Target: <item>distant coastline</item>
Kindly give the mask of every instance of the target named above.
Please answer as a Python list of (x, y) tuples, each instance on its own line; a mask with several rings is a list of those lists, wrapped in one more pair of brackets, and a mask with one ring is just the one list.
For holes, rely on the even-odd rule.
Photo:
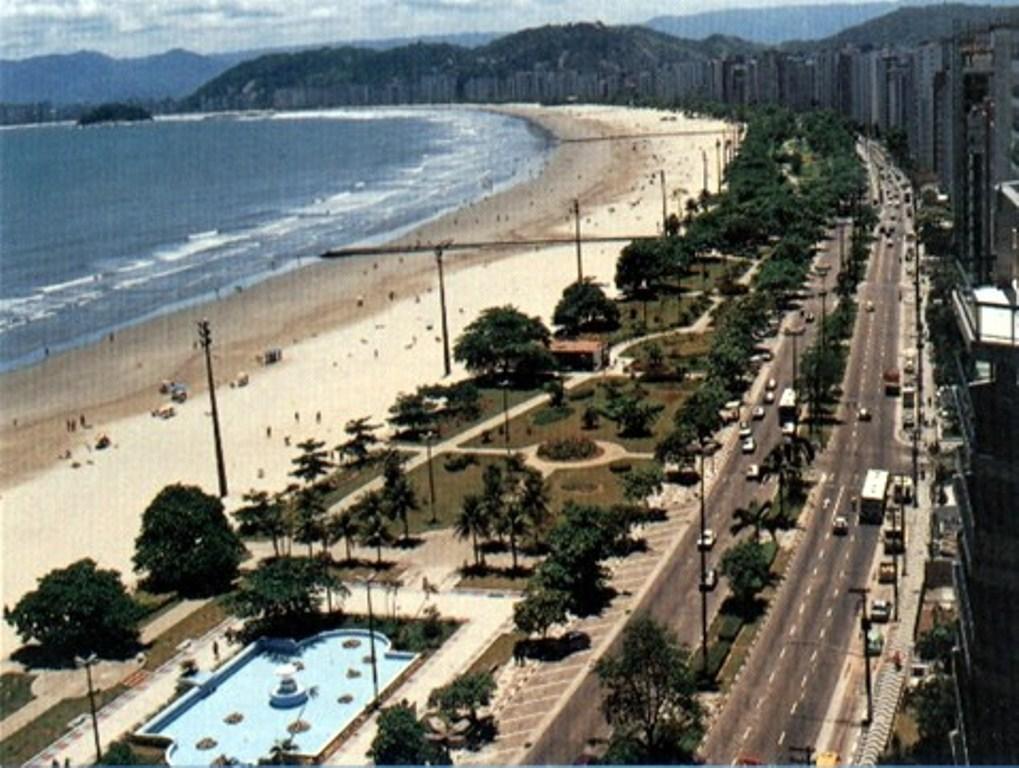
[(149, 111), (137, 105), (122, 103), (104, 103), (88, 111), (79, 118), (77, 122), (78, 126), (87, 126), (106, 123), (151, 121), (153, 117)]

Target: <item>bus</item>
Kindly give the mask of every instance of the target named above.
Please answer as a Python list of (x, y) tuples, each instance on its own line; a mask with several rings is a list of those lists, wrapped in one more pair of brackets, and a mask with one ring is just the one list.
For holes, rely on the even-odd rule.
[(796, 392), (793, 388), (785, 388), (780, 397), (778, 405), (778, 418), (781, 425), (789, 423), (796, 424), (799, 416)]
[(882, 523), (886, 504), (889, 481), (889, 471), (877, 469), (869, 469), (865, 477), (859, 501), (859, 518), (861, 523)]

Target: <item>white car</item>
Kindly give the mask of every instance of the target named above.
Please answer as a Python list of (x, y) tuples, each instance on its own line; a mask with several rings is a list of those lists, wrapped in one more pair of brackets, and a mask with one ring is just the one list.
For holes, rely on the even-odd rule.
[(874, 308), (874, 303), (871, 301), (867, 301), (866, 306), (866, 310), (869, 314), (870, 313), (874, 312), (875, 306)]
[(747, 480), (754, 481), (760, 481), (761, 477), (761, 473), (760, 466), (756, 464), (752, 464), (747, 468), (746, 475)]
[(848, 520), (844, 515), (836, 515), (833, 520), (832, 533), (836, 535), (847, 535), (849, 527)]
[(766, 389), (769, 391), (774, 391), (777, 387), (777, 383), (774, 378), (770, 378), (766, 384)]
[(770, 390), (765, 393), (764, 400), (765, 404), (773, 404), (775, 400), (775, 392)]
[(745, 421), (741, 421), (739, 424), (739, 436), (744, 439), (752, 437), (752, 429), (751, 424)]
[(796, 433), (796, 426), (794, 422), (784, 422), (781, 427), (781, 432), (783, 436), (793, 437)]
[(764, 419), (765, 415), (765, 409), (761, 406), (755, 406), (752, 411), (752, 420), (760, 420)]
[(703, 534), (698, 537), (697, 545), (699, 550), (703, 550), (707, 551), (712, 549), (717, 539), (715, 532), (711, 528), (706, 528)]
[(701, 582), (700, 587), (701, 591), (711, 591), (716, 587), (718, 579), (716, 570), (714, 568), (707, 570), (704, 580)]
[(870, 618), (873, 622), (888, 622), (892, 614), (892, 603), (887, 600), (880, 599), (872, 601)]
[(860, 408), (858, 415), (859, 421), (871, 421), (871, 415), (870, 411), (866, 408)]
[(753, 437), (748, 437), (742, 441), (742, 452), (747, 454), (751, 454), (755, 452), (756, 448), (756, 443)]

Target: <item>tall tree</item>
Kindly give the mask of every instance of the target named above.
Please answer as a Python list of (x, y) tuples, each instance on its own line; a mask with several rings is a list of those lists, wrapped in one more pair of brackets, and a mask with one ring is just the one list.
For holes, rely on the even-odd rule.
[(572, 283), (564, 291), (560, 300), (556, 306), (553, 316), (553, 323), (561, 327), (567, 335), (575, 335), (588, 328), (599, 329), (611, 329), (619, 324), (619, 312), (616, 304), (607, 297), (602, 288), (586, 277), (584, 280)]
[(233, 607), (239, 616), (252, 620), (268, 629), (290, 628), (293, 624), (317, 612), (321, 603), (321, 590), (328, 589), (343, 596), (349, 594), (345, 587), (335, 580), (324, 561), (316, 558), (281, 558), (263, 561), (242, 581), (238, 590), (231, 599)]
[(383, 709), (379, 715), (376, 735), (372, 742), (368, 755), (375, 765), (448, 765), (452, 762), (448, 753), (443, 747), (433, 744), (427, 739), (426, 730), (423, 724), (417, 720), (413, 710), (405, 700), (398, 704)]
[(434, 428), (437, 416), (435, 406), (421, 391), (410, 394), (400, 392), (395, 402), (389, 409), (390, 416), (387, 421), (397, 430), (399, 435), (411, 440), (416, 440), (424, 433)]
[(347, 440), (336, 446), (336, 450), (341, 457), (348, 459), (356, 466), (362, 466), (367, 462), (371, 455), (373, 447), (378, 443), (378, 437), (374, 434), (382, 425), (371, 423), (370, 417), (361, 417), (347, 422), (343, 431), (349, 436)]
[(284, 518), (284, 505), (270, 496), (267, 492), (252, 489), (243, 495), (243, 499), (247, 504), (232, 513), (238, 525), (238, 531), (242, 536), (267, 537), (271, 538), (274, 554), (278, 557), (281, 553), (281, 541), (286, 533), (286, 524)]
[(754, 530), (754, 541), (760, 542), (761, 527), (770, 509), (769, 504), (762, 504), (756, 500), (751, 500), (745, 507), (738, 507), (733, 511), (734, 523), (731, 527), (734, 534), (747, 527), (752, 527)]
[(487, 309), (465, 329), (454, 345), (454, 357), (474, 374), (525, 377), (553, 367), (554, 363), (547, 349), (550, 333), (539, 318), (527, 316), (511, 305)]
[(526, 587), (522, 598), (514, 607), (514, 622), (517, 629), (528, 635), (539, 633), (543, 639), (553, 625), (566, 623), (570, 599), (569, 595), (563, 591), (548, 587), (533, 579)]
[(764, 548), (759, 542), (751, 540), (745, 540), (727, 550), (722, 558), (720, 571), (728, 580), (734, 599), (742, 606), (749, 607), (757, 594), (767, 585), (770, 574), (770, 563)]
[(323, 450), (325, 443), (310, 438), (296, 445), (302, 452), (291, 461), (295, 468), (289, 474), (307, 484), (312, 484), (317, 480), (327, 474), (332, 465), (328, 458), (328, 452)]
[(326, 523), (327, 538), (332, 545), (342, 540), (345, 542), (346, 552), (346, 562), (352, 562), (352, 544), (357, 539), (360, 530), (358, 521), (352, 510), (348, 508), (331, 516)]
[(384, 499), (380, 491), (369, 491), (361, 496), (352, 506), (351, 511), (358, 521), (359, 525), (359, 537), (362, 544), (376, 548), (378, 566), (382, 563), (381, 546), (392, 542), (392, 535), (389, 530)]
[(138, 607), (127, 593), (119, 574), (113, 570), (99, 569), (92, 559), (82, 559), (62, 569), (54, 569), (38, 580), (37, 588), (25, 594), (12, 609), (4, 606), (4, 618), (24, 641), (35, 640), (46, 650), (66, 659), (91, 653), (115, 657), (131, 649), (139, 639), (136, 624), (139, 614)]
[(327, 546), (326, 515), (327, 509), (321, 492), (314, 485), (298, 489), (293, 495), (292, 500), (295, 521), (294, 540), (307, 545), (309, 558), (312, 554), (314, 542), (318, 541), (322, 542), (324, 552)]
[(135, 540), (134, 570), (146, 574), (150, 586), (157, 591), (177, 591), (185, 595), (206, 595), (227, 589), (236, 576), (245, 548), (226, 518), (221, 501), (196, 487), (177, 484), (164, 487), (143, 513), (141, 531)]
[(396, 451), (389, 451), (386, 455), (384, 461), (382, 497), (386, 512), (391, 520), (401, 520), (403, 528), (403, 539), (406, 543), (409, 539), (409, 514), (420, 507), (413, 487), (404, 471), (402, 459)]
[(484, 554), (479, 545), (479, 540), (487, 536), (490, 530), (490, 520), (484, 508), (481, 497), (470, 493), (463, 500), (460, 512), (454, 522), (454, 531), (458, 538), (463, 539), (471, 538), (472, 543), (475, 566), (482, 569), (485, 565)]
[(636, 749), (640, 762), (662, 764), (688, 761), (702, 731), (702, 711), (696, 697), (695, 679), (688, 665), (689, 652), (668, 629), (646, 616), (638, 616), (624, 631), (621, 650), (618, 654), (604, 657), (597, 663), (596, 670), (605, 695), (602, 708), (607, 720), (614, 728), (610, 753), (624, 745)]

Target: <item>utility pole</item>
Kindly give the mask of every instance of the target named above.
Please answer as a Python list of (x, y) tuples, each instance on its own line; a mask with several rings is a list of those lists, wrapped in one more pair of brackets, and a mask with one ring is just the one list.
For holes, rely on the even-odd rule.
[(899, 541), (903, 541), (898, 535), (901, 529), (899, 523), (899, 518), (903, 513), (903, 506), (900, 501), (898, 515), (896, 515), (893, 507), (893, 531), (896, 533), (893, 539), (894, 543), (893, 568), (894, 575), (893, 584), (893, 603), (894, 619), (897, 623), (899, 616)]
[(870, 663), (870, 656), (868, 644), (868, 633), (871, 626), (871, 621), (867, 614), (866, 596), (869, 590), (865, 587), (849, 588), (848, 593), (859, 595), (861, 599), (861, 629), (863, 644), (863, 651), (865, 666), (865, 676), (867, 700), (867, 716), (865, 724), (869, 725), (873, 719), (872, 685)]
[(370, 707), (372, 710), (377, 709), (379, 703), (378, 699), (379, 695), (377, 663), (375, 642), (374, 621), (374, 617), (371, 598), (371, 585), (375, 577), (374, 574), (365, 581), (369, 623), (370, 655), (372, 670), (373, 687), (374, 695)]
[(914, 283), (917, 362), (917, 382), (916, 386), (917, 408), (917, 422), (913, 431), (913, 507), (918, 508), (919, 454), (919, 447), (920, 431), (925, 419), (923, 406), (924, 400), (924, 375), (923, 362), (924, 346), (922, 316), (922, 304), (920, 286), (920, 262), (919, 247), (914, 249)]
[(663, 169), (659, 170), (662, 204), (662, 228), (663, 236), (667, 234), (668, 228), (667, 226), (668, 222), (667, 199), (665, 173)]
[(574, 199), (573, 209), (575, 221), (575, 238), (577, 269), (577, 283), (582, 282), (583, 278), (581, 243), (581, 227), (580, 216), (579, 199)]
[(698, 547), (700, 554), (700, 581), (702, 632), (702, 671), (705, 676), (708, 668), (708, 644), (707, 605), (706, 566), (707, 551), (703, 544), (706, 528), (706, 516), (704, 478), (704, 448), (703, 441), (698, 441), (700, 461), (700, 537), (698, 541)]
[(85, 669), (93, 730), (94, 742), (97, 764), (102, 762), (102, 753), (98, 727), (97, 714), (95, 703), (93, 683), (91, 673), (91, 666), (98, 662), (97, 656), (94, 652), (85, 657), (75, 657), (75, 661), (76, 665)]
[(427, 430), (425, 434), (428, 469), (429, 491), (429, 507), (431, 515), (430, 523), (433, 525), (437, 524), (435, 504), (435, 488), (434, 471), (432, 457), (432, 442), (435, 435), (434, 430)]
[(442, 337), (443, 349), (444, 376), (451, 376), (451, 366), (449, 342), (447, 312), (444, 283), (443, 254), (444, 247), (450, 243), (439, 244), (435, 249), (435, 254), (438, 273)]
[(827, 290), (822, 290), (819, 294), (821, 301), (821, 317), (819, 354), (815, 362), (814, 378), (815, 390), (814, 406), (811, 420), (814, 425), (816, 434), (820, 434), (821, 387), (821, 363), (826, 357), (826, 343), (825, 332), (826, 310), (826, 302)]
[(722, 178), (721, 149), (721, 139), (716, 139), (715, 149), (716, 147), (716, 166), (717, 176), (716, 183), (717, 191), (720, 195), (721, 190)]
[(708, 161), (707, 154), (706, 150), (702, 149), (703, 180), (703, 193), (708, 193)]
[(218, 479), (219, 493), (220, 498), (227, 497), (228, 491), (225, 467), (220, 429), (211, 356), (211, 331), (208, 319), (203, 319), (198, 322), (199, 341), (204, 350), (211, 407), (211, 413), (213, 425), (215, 452)]

